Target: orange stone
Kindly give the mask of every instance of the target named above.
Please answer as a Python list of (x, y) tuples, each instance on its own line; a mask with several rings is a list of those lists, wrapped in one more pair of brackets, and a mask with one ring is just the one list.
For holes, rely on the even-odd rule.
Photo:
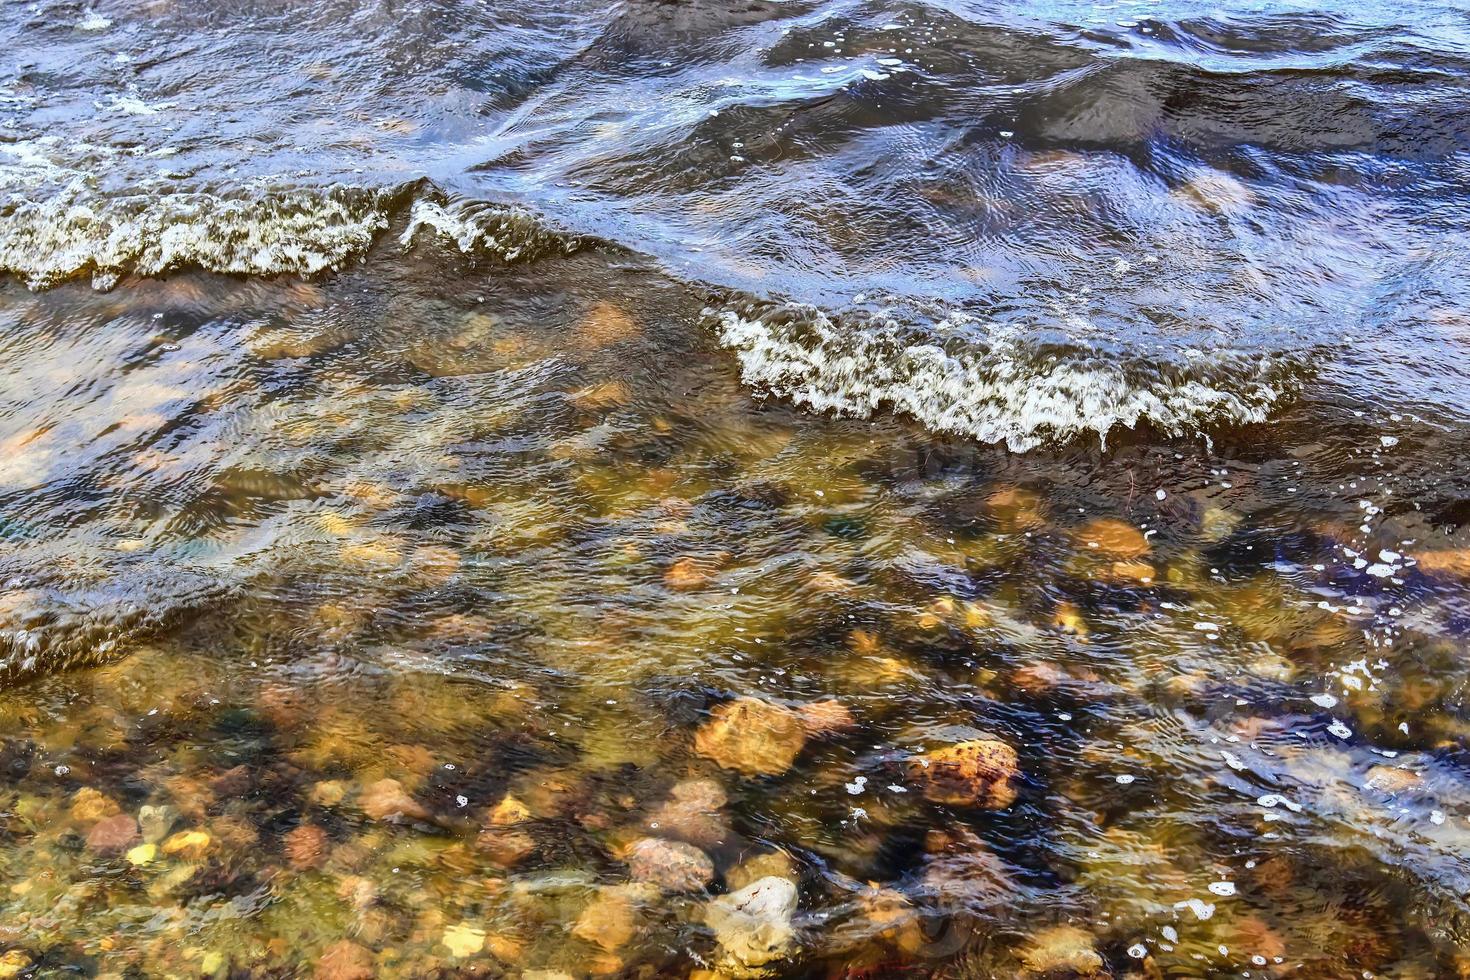
[(711, 719), (695, 734), (694, 746), (697, 753), (714, 761), (721, 766), (751, 775), (783, 773), (790, 769), (806, 742), (807, 732), (801, 715), (793, 710), (750, 697), (742, 697), (714, 708)]
[(976, 739), (922, 754), (909, 760), (909, 771), (912, 778), (922, 786), (925, 797), (931, 801), (958, 806), (975, 806), (987, 809), (1004, 809), (1014, 802), (1017, 792), (1013, 782), (1019, 774), (1019, 759), (1014, 749), (1006, 743), (991, 739)]
[(1083, 546), (1110, 558), (1126, 560), (1141, 558), (1149, 554), (1152, 549), (1143, 532), (1131, 524), (1113, 518), (1100, 518), (1089, 523), (1077, 532), (1077, 538)]

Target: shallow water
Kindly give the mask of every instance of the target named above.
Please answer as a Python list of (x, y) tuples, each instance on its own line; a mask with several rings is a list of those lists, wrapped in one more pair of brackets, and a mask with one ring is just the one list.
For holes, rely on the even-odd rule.
[(74, 4), (38, 2), (0, 12), (0, 649), (0, 974), (111, 976), (1451, 977), (1470, 974), (1470, 717), (1466, 713), (1470, 509), (1463, 102), (1470, 14), (1452, 4), (557, 4)]

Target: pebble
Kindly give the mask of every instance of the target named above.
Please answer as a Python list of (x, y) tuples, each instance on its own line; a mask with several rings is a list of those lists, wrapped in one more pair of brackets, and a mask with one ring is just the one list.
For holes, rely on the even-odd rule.
[(713, 882), (715, 873), (712, 861), (702, 850), (687, 843), (650, 837), (638, 840), (630, 848), (626, 859), (633, 881), (650, 883), (674, 893), (700, 891)]
[(283, 851), (291, 868), (298, 871), (319, 868), (324, 862), (329, 839), (327, 834), (322, 828), (308, 824), (302, 824), (285, 835), (283, 843)]
[(724, 767), (750, 775), (781, 774), (789, 770), (806, 743), (807, 733), (801, 715), (790, 709), (749, 697), (741, 697), (715, 708), (710, 719), (696, 734), (694, 744), (696, 752)]
[(428, 811), (408, 794), (397, 780), (386, 778), (374, 782), (364, 789), (358, 800), (359, 807), (372, 819), (391, 823), (428, 819)]
[(1049, 928), (1033, 935), (1023, 956), (1023, 964), (1028, 975), (1040, 977), (1065, 976), (1075, 978), (1102, 978), (1108, 976), (1102, 957), (1095, 948), (1092, 934), (1078, 927), (1063, 925)]
[(1110, 518), (1100, 518), (1088, 523), (1077, 532), (1076, 537), (1080, 545), (1088, 550), (1109, 558), (1126, 560), (1139, 559), (1149, 554), (1151, 550), (1150, 544), (1140, 529), (1123, 521)]
[(162, 845), (163, 854), (188, 860), (197, 860), (206, 854), (212, 843), (210, 835), (204, 831), (192, 830), (177, 833), (168, 838)]
[(1014, 802), (1017, 792), (1013, 782), (1019, 775), (1019, 761), (1015, 750), (1006, 743), (991, 739), (978, 739), (964, 742), (916, 756), (909, 760), (910, 777), (922, 786), (924, 796), (931, 801), (959, 806), (976, 806), (988, 809), (1004, 809)]
[(94, 853), (101, 855), (115, 855), (125, 852), (139, 840), (138, 822), (131, 815), (119, 813), (101, 820), (94, 824), (88, 833), (86, 839), (87, 848)]
[(761, 878), (738, 890), (711, 900), (705, 909), (705, 921), (713, 932), (722, 952), (722, 966), (738, 974), (748, 974), (789, 955), (795, 944), (796, 935), (793, 922), (798, 902), (797, 886), (787, 878), (771, 876)]
[(376, 974), (373, 955), (370, 950), (349, 940), (341, 940), (326, 948), (317, 962), (314, 972), (314, 980), (371, 980)]
[(466, 958), (479, 952), (484, 946), (486, 936), (483, 930), (468, 924), (461, 923), (450, 927), (443, 933), (442, 942), (454, 958)]

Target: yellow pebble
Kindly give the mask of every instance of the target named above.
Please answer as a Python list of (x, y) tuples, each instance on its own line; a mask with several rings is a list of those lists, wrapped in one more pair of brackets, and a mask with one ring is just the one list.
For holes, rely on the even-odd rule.
[(132, 865), (139, 866), (148, 864), (156, 859), (158, 848), (155, 843), (145, 843), (129, 850), (126, 854), (126, 858)]
[(460, 924), (447, 928), (443, 937), (443, 943), (456, 958), (468, 957), (478, 952), (483, 948), (485, 941), (485, 933), (481, 930), (467, 924)]
[(171, 836), (163, 843), (163, 851), (166, 855), (191, 859), (202, 857), (211, 844), (211, 838), (206, 832), (196, 831), (182, 831)]

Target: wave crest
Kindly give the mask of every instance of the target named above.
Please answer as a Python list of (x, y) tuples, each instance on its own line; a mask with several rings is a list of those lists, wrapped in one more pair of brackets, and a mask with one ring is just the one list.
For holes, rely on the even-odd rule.
[(0, 206), (0, 270), (16, 275), (35, 290), (89, 275), (97, 288), (111, 288), (124, 274), (157, 275), (187, 266), (240, 275), (309, 274), (340, 267), (347, 260), (366, 251), (378, 233), (390, 224), (386, 195), (374, 192), (335, 190), (326, 192), (294, 191), (247, 199), (200, 192), (118, 197), (94, 195), (74, 187), (43, 201), (13, 200)]
[(400, 243), (407, 249), (422, 231), (428, 231), (452, 240), (464, 254), (491, 253), (508, 262), (554, 254), (571, 254), (587, 244), (581, 237), (561, 232), (548, 226), (543, 219), (524, 209), (475, 201), (446, 204), (423, 198), (414, 200)]
[(1186, 351), (1171, 361), (1112, 357), (1079, 347), (1041, 345), (997, 333), (987, 335), (977, 322), (957, 314), (931, 331), (919, 331), (878, 315), (836, 319), (810, 307), (753, 305), (740, 309), (707, 309), (723, 345), (737, 354), (745, 383), (813, 409), (864, 418), (883, 407), (911, 416), (927, 428), (1006, 445), (1016, 453), (1089, 434), (1104, 439), (1115, 428), (1131, 429), (1146, 423), (1172, 437), (1201, 432), (1214, 425), (1260, 423), (1295, 386), (1302, 366), (1296, 358), (1276, 354)]

